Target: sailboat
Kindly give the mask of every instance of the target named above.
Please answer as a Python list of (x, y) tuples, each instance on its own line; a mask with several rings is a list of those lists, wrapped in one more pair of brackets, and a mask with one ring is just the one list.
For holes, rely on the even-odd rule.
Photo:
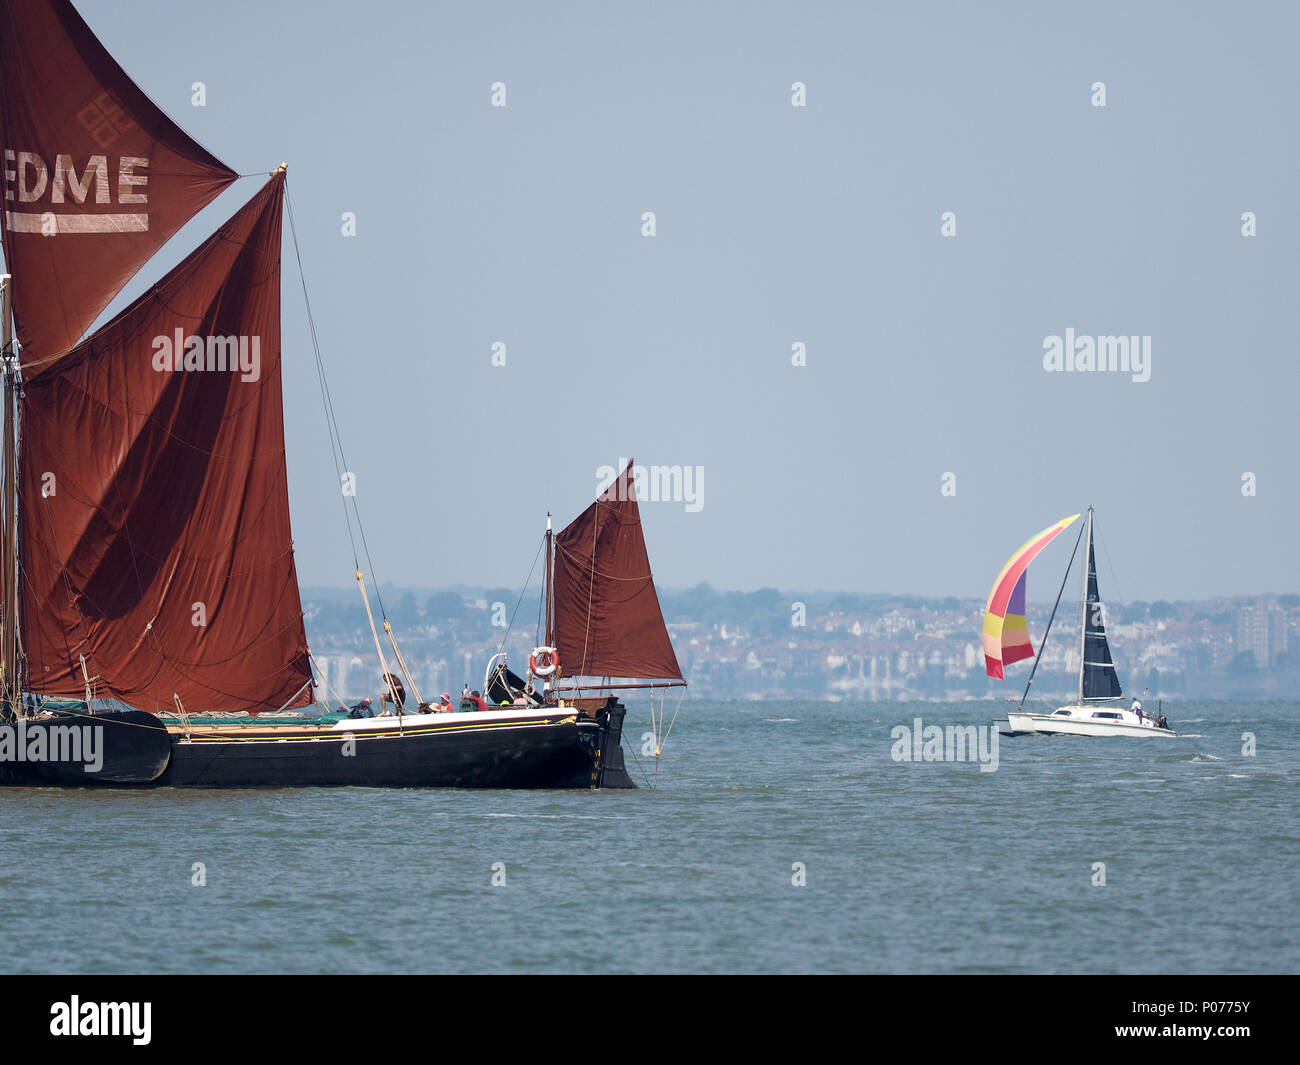
[[(1147, 738), (1176, 736), (1163, 714), (1153, 717), (1142, 711), (1139, 700), (1127, 709), (1116, 702), (1124, 696), (1106, 636), (1104, 604), (1100, 597), (1095, 560), (1093, 507), (1088, 508), (1086, 522), (1081, 526), (1037, 654), (1033, 650), (1026, 619), (1026, 591), (1028, 566), (1047, 545), (1082, 516), (1082, 512), (1065, 518), (1032, 537), (1008, 560), (995, 581), (986, 605), (983, 638), (987, 674), (1001, 680), (1006, 665), (1033, 657), (1034, 663), (1018, 705), (998, 726), (1007, 735), (1043, 734), (1052, 735), (1117, 736)], [(1076, 701), (1046, 714), (1027, 712), (1024, 707), (1073, 564), (1086, 531), (1086, 568), (1080, 606), (1080, 664)]]
[[(282, 164), (231, 218), (132, 304), (88, 337), (83, 335), (109, 303), (175, 232), (241, 176), (186, 135), (127, 77), (67, 0), (0, 0), (0, 134), (5, 154), (0, 231), (8, 274), (0, 280), (4, 393), (3, 549), (0, 556), (0, 782), (14, 785), (240, 787), (317, 786), (630, 787), (619, 742), (625, 709), (617, 698), (548, 697), (476, 712), (415, 713), (393, 684), (396, 714), (357, 721), (300, 713), (318, 705), (290, 532), (281, 371), (280, 300), (281, 230), (288, 170)], [(605, 546), (598, 526), (589, 586), (595, 658), (577, 663), (605, 669), (633, 656), (642, 631), (617, 621), (618, 595), (604, 588)], [(557, 640), (566, 655), (577, 592), (562, 566)], [(386, 618), (396, 669), (411, 678)], [(203, 714), (238, 715), (236, 724), (204, 723)], [(372, 615), (371, 627), (386, 677), (391, 675)]]
[[(663, 697), (669, 689), (687, 687), (665, 624), (650, 566), (639, 509), (635, 461), (629, 459), (621, 472), (575, 520), (554, 535), (548, 518), (545, 538), (544, 641), (530, 653), (526, 679), (510, 671), (504, 652), (489, 660), (483, 690), (489, 703), (540, 704), (551, 698), (586, 708), (599, 708), (612, 700), (608, 692), (649, 688), (652, 707), (656, 693)], [(661, 749), (661, 722), (652, 714), (656, 757)], [(621, 768), (621, 751), (613, 754)], [(613, 763), (606, 768), (607, 775), (615, 771)]]

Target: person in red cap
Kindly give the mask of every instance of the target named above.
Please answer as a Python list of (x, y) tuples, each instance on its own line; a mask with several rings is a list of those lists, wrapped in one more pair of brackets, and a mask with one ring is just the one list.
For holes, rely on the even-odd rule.
[(442, 713), (448, 713), (453, 712), (450, 693), (444, 692), (441, 696), (435, 712)]

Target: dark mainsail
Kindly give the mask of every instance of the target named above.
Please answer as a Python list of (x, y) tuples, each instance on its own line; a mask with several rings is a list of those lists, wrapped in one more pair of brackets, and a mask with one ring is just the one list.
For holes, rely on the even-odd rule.
[(30, 691), (72, 696), (84, 692), (81, 655), (99, 690), (146, 710), (174, 708), (174, 694), (193, 710), (268, 710), (311, 702), (309, 660), (292, 548), (285, 454), (280, 348), (280, 254), (284, 175), (281, 170), (218, 231), (118, 317), (25, 384), (22, 400), (23, 445), (20, 457), (22, 620)]
[(96, 39), (68, 0), (0, 0), (0, 131), (5, 199), (0, 212), (5, 260), (14, 285), (13, 315), (21, 342), (24, 376), (30, 381), (74, 345), (109, 302), (168, 239), (239, 176), (195, 142), (147, 98)]
[(649, 563), (637, 502), (632, 460), (625, 469), (589, 508), (556, 536), (553, 584), (554, 640), (565, 676), (652, 678), (682, 680), (682, 675), (664, 622)]
[(1122, 691), (1108, 645), (1104, 622), (1104, 605), (1099, 597), (1094, 548), (1090, 527), (1087, 563), (1087, 586), (1084, 613), (1082, 683), (1082, 698), (1087, 699), (1113, 699), (1122, 696)]

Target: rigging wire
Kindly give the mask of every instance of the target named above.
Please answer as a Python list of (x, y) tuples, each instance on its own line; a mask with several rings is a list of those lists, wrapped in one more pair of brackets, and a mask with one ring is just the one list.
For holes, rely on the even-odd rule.
[[(314, 321), (297, 234), (292, 202), (286, 177), (285, 186), (285, 199), (296, 260), (298, 265), (309, 329), (331, 444), (354, 562), (364, 601), (366, 597), (357, 550), (358, 536), (374, 586), (376, 600), (385, 631), (393, 648), (398, 666), (416, 699), (420, 701), (418, 689), (399, 649), (384, 602), (377, 572), (373, 562), (355, 493), (350, 494), (342, 490), (348, 473), (348, 463), (321, 352), (318, 333)], [(391, 674), (386, 665), (372, 618), (371, 625), (386, 683), (390, 682)], [(356, 535), (351, 525), (354, 518), (356, 525)], [(351, 513), (347, 505), (351, 499)], [(365, 606), (369, 614), (368, 600)]]
[[(285, 202), (303, 294), (309, 330), (336, 471), (358, 582), (368, 616), (370, 612), (357, 551), (357, 536), (359, 536), (369, 572), (374, 580), (375, 596), (385, 631), (392, 645), (397, 664), (416, 699), (420, 701), (419, 691), (398, 647), (384, 602), (378, 576), (373, 562), (355, 494), (343, 490), (348, 474), (348, 463), (321, 352), (318, 333), (314, 321), (301, 254), (292, 202), (286, 176), (285, 185)], [(372, 616), (370, 622), (385, 683), (389, 685), (400, 718), (402, 709), (392, 685), (392, 674), (387, 667)], [(356, 523), (356, 536), (352, 527), (353, 518)], [(351, 514), (347, 505), (351, 499)]]
[(1106, 558), (1107, 566), (1112, 582), (1116, 592), (1117, 601), (1124, 602), (1124, 600), (1117, 576), (1105, 541), (1096, 530), (1094, 525), (1094, 540), (1100, 542)]
[(523, 586), (498, 649), (498, 654), (504, 651), (506, 642), (511, 632), (516, 615), (533, 577), (538, 559), (545, 544), (544, 536), (535, 556), (527, 578)]
[(348, 708), (347, 703), (330, 684), (327, 673), (320, 665), (312, 653), (308, 650), (308, 656), (311, 664), (319, 675), (328, 693), (330, 694), (338, 701), (340, 708), (346, 711)]
[[(348, 471), (348, 463), (328, 381), (310, 301), (296, 229), (296, 224), (287, 177), (285, 184), (285, 199), (296, 260), (298, 265), (309, 329), (331, 444), (341, 490), (344, 477)], [(360, 537), (361, 545), (374, 585), (376, 599), (382, 619), (388, 618), (376, 569), (373, 562), (355, 494), (341, 493), (355, 565), (360, 568), (357, 560), (356, 537)], [(352, 518), (356, 524), (356, 536), (352, 533)], [(348, 513), (348, 499), (351, 499), (351, 514)]]
[[(1017, 712), (1022, 711), (1029, 694), (1030, 688), (1047, 644), (1047, 640), (1069, 578), (1084, 532), (1084, 526), (1081, 525), (1055, 601), (1044, 632), (1039, 645), (1039, 650), (1036, 656), (1026, 684), (1025, 690), (1017, 706)], [(1085, 580), (1086, 578), (1086, 561), (1085, 563)]]
[(643, 766), (641, 764), (635, 753), (635, 744), (630, 744), (627, 749), (632, 756), (634, 761), (644, 780), (648, 789), (653, 790), (655, 786), (651, 781)]
[(543, 585), (539, 588), (538, 609), (538, 617), (535, 632), (534, 647), (541, 646), (544, 638), (542, 634), (542, 618), (544, 610), (545, 596), (545, 585), (543, 581)]
[[(285, 185), (286, 212), (290, 223), (290, 231), (298, 266), (311, 339), (333, 457), (341, 489), (346, 466), (346, 458), (343, 452), (341, 435), (335, 418), (317, 332), (312, 312), (298, 240), (292, 201), (286, 176)], [(357, 546), (347, 505), (347, 496), (341, 493), (341, 499), (355, 564), (358, 560)]]

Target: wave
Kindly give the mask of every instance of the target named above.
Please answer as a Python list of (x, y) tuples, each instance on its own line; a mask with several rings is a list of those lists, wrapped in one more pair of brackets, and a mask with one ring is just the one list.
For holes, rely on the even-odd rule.
[(527, 819), (576, 820), (605, 821), (609, 820), (628, 819), (628, 815), (611, 814), (593, 815), (565, 814), (506, 813), (486, 813), (480, 816), (488, 818)]

